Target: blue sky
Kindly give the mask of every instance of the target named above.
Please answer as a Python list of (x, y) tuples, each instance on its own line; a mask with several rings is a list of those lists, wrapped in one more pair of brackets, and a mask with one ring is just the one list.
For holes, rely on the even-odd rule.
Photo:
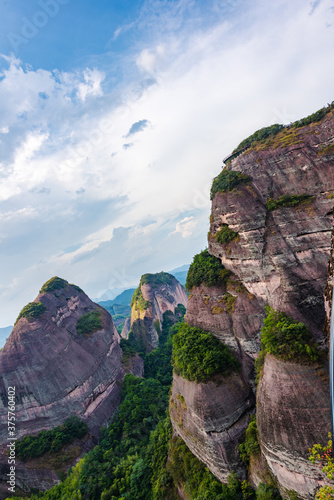
[(34, 299), (43, 283), (55, 274), (79, 285), (92, 297), (100, 297), (108, 289), (136, 286), (141, 274), (171, 269), (191, 261), (193, 255), (205, 247), (210, 209), (209, 192), (212, 178), (219, 173), (223, 158), (244, 138), (259, 128), (275, 123), (288, 123), (313, 112), (333, 100), (334, 74), (332, 69), (334, 0), (278, 0), (270, 3), (264, 0), (155, 0), (127, 1), (42, 0), (38, 1), (0, 0), (0, 327), (12, 324), (23, 306)]

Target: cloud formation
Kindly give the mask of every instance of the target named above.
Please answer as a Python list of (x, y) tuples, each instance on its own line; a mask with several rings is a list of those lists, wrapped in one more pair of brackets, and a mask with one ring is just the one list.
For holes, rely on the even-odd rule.
[[(136, 22), (118, 30), (116, 38), (120, 39), (132, 30), (138, 39), (130, 54), (124, 54), (125, 77), (113, 87), (109, 68), (97, 57), (94, 66), (68, 71), (32, 69), (11, 55), (2, 58), (0, 74), (0, 231), (1, 253), (0, 310), (1, 326), (12, 324), (22, 307), (36, 296), (42, 284), (53, 275), (58, 275), (80, 286), (94, 298), (110, 288), (136, 285), (141, 274), (170, 269), (191, 261), (194, 254), (205, 247), (210, 207), (209, 195), (211, 179), (219, 173), (222, 159), (245, 137), (257, 129), (275, 122), (290, 121), (311, 113), (333, 100), (334, 75), (328, 62), (332, 58), (333, 28), (325, 28), (333, 19), (331, 0), (323, 0), (316, 5), (299, 0), (281, 0), (270, 5), (263, 0), (208, 3), (202, 13), (201, 3), (183, 0), (160, 2), (146, 1)], [(125, 147), (124, 139), (131, 136), (131, 147)], [(146, 37), (140, 38), (142, 26), (146, 26)]]

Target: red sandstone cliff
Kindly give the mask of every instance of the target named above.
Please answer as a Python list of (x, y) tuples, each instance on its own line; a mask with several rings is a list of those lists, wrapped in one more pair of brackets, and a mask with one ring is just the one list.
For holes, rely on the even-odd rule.
[[(230, 346), (242, 364), (241, 375), (234, 375), (234, 385), (228, 379), (221, 381), (221, 385), (211, 389), (211, 385), (188, 382), (175, 374), (170, 408), (174, 431), (183, 438), (190, 449), (220, 479), (225, 481), (229, 471), (234, 470), (243, 478), (244, 470), (237, 456), (237, 447), (248, 421), (247, 414), (255, 410), (254, 395), (250, 395), (250, 386), (254, 387), (254, 360), (260, 348), (260, 330), (267, 303), (275, 309), (285, 312), (294, 319), (305, 323), (320, 346), (325, 347), (326, 339), (323, 330), (325, 317), (324, 294), (331, 243), (332, 218), (334, 191), (334, 112), (330, 111), (321, 121), (296, 129), (287, 129), (266, 144), (256, 143), (242, 154), (232, 160), (226, 168), (249, 176), (249, 180), (223, 192), (216, 192), (213, 197), (208, 240), (210, 253), (219, 258), (224, 266), (233, 273), (233, 280), (240, 282), (239, 292), (221, 287), (198, 287), (191, 291), (185, 321), (213, 333), (219, 339)], [(315, 469), (308, 460), (308, 449), (316, 442), (325, 441), (329, 427), (329, 394), (325, 368), (319, 365), (305, 366), (277, 361), (273, 356), (267, 355), (257, 395), (257, 413), (262, 459), (284, 496), (286, 490), (295, 490), (300, 498), (313, 498), (320, 479)], [(270, 198), (276, 200), (282, 196), (309, 195), (304, 201), (294, 206), (280, 206), (271, 212), (266, 205)], [(216, 240), (217, 233), (227, 225), (235, 234), (234, 239), (223, 244)], [(228, 311), (222, 306), (223, 298), (227, 291), (235, 297), (233, 308)], [(257, 471), (251, 478), (256, 485), (261, 478)], [(211, 394), (215, 395), (216, 405), (212, 404)], [(224, 429), (221, 424), (222, 416), (226, 424)]]
[(131, 325), (130, 329), (139, 348), (149, 352), (158, 346), (159, 336), (161, 330), (163, 315), (166, 311), (170, 311), (175, 312), (175, 308), (180, 304), (187, 308), (188, 299), (184, 288), (176, 279), (175, 277), (167, 273), (162, 272), (154, 274), (146, 274), (141, 277), (139, 286), (135, 292), (131, 304), (132, 308), (131, 313)]
[[(124, 374), (121, 364), (121, 350), (119, 344), (119, 336), (108, 312), (90, 300), (84, 292), (63, 280), (59, 280), (64, 286), (53, 291), (40, 293), (35, 300), (35, 304), (40, 302), (45, 308), (44, 312), (34, 319), (20, 318), (17, 322), (0, 355), (0, 448), (0, 476), (2, 481), (6, 479), (7, 461), (3, 451), (8, 441), (7, 422), (7, 388), (14, 385), (16, 389), (16, 438), (29, 434), (35, 434), (44, 429), (50, 429), (62, 423), (69, 416), (76, 415), (87, 421), (91, 436), (98, 436), (100, 427), (111, 419), (119, 405), (121, 384)], [(17, 484), (24, 488), (35, 487), (46, 489), (59, 481), (54, 472), (44, 469), (27, 469), (22, 463), (17, 466)], [(101, 327), (90, 333), (78, 333), (77, 325), (80, 318), (92, 311), (99, 311)]]

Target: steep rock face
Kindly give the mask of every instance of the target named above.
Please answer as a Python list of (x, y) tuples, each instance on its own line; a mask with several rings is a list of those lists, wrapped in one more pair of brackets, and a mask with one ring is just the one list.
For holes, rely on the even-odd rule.
[[(285, 312), (294, 318), (304, 322), (318, 341), (324, 341), (323, 331), (324, 317), (323, 297), (330, 246), (333, 200), (331, 196), (334, 189), (334, 155), (333, 148), (327, 147), (333, 143), (334, 131), (334, 117), (332, 111), (321, 122), (298, 129), (296, 143), (288, 146), (261, 148), (252, 148), (230, 162), (228, 169), (249, 175), (252, 182), (239, 186), (234, 190), (216, 194), (212, 202), (211, 236), (209, 240), (209, 252), (220, 258), (225, 266), (236, 274), (263, 305), (267, 303), (274, 308)], [(265, 206), (269, 198), (277, 199), (283, 195), (299, 195), (306, 194), (314, 197), (295, 207), (282, 207), (270, 212)], [(215, 235), (225, 222), (239, 237), (226, 245), (222, 245), (215, 240)]]
[[(239, 381), (254, 387), (254, 358), (258, 354), (261, 323), (265, 315), (265, 304), (284, 312), (307, 325), (316, 341), (324, 347), (326, 340), (323, 330), (325, 312), (323, 295), (325, 286), (331, 239), (334, 181), (334, 116), (332, 111), (320, 121), (293, 131), (289, 141), (273, 141), (271, 146), (257, 144), (232, 160), (227, 169), (248, 175), (249, 180), (229, 189), (214, 193), (208, 238), (210, 254), (219, 258), (224, 266), (233, 273), (233, 280), (241, 283), (239, 289), (245, 293), (235, 293), (236, 289), (200, 286), (191, 292), (185, 321), (212, 333), (231, 348), (241, 362), (242, 370)], [(295, 489), (302, 498), (311, 498), (321, 481), (316, 470), (308, 460), (308, 449), (316, 442), (325, 442), (329, 428), (327, 368), (281, 363), (271, 356), (267, 356), (262, 380), (259, 389), (257, 415), (260, 432), (261, 459), (251, 473), (250, 480), (256, 485), (268, 472), (275, 477), (282, 493)], [(256, 409), (250, 403), (240, 418), (230, 419), (231, 433), (225, 442), (220, 431), (219, 417), (226, 409), (233, 417), (238, 402), (220, 411), (220, 403), (231, 399), (233, 388), (223, 381), (215, 393), (217, 412), (213, 407), (209, 393), (204, 395), (202, 384), (188, 382), (174, 374), (172, 399), (170, 409), (174, 429), (186, 442), (191, 451), (210, 468), (215, 475), (225, 482), (228, 470), (237, 470), (242, 478), (243, 471), (235, 451), (241, 434), (248, 424), (248, 413)], [(266, 205), (270, 198), (276, 200), (282, 196), (310, 195), (296, 206), (280, 206), (275, 210), (269, 210)], [(226, 292), (236, 296), (232, 311), (227, 312), (222, 300)], [(219, 242), (218, 232), (223, 235), (228, 225), (226, 243)], [(210, 412), (210, 430), (206, 430), (205, 421)], [(333, 279), (333, 263), (330, 268), (331, 283)], [(331, 300), (331, 290), (327, 289), (327, 299)], [(270, 421), (266, 429), (267, 414)], [(201, 401), (200, 405), (193, 402), (197, 399)], [(244, 400), (239, 389), (240, 400)]]
[[(119, 337), (108, 312), (94, 303), (77, 287), (70, 285), (64, 281), (64, 287), (53, 291), (40, 293), (33, 304), (41, 303), (45, 308), (44, 312), (36, 318), (29, 319), (22, 317), (18, 320), (6, 344), (0, 354), (0, 440), (1, 446), (0, 463), (5, 465), (4, 446), (8, 441), (7, 422), (7, 388), (15, 386), (16, 398), (16, 437), (20, 438), (27, 434), (35, 434), (44, 429), (50, 429), (60, 424), (69, 416), (76, 415), (87, 421), (91, 435), (97, 436), (101, 425), (111, 419), (119, 404), (121, 383), (125, 373), (121, 365), (121, 350), (119, 344)], [(98, 311), (101, 327), (90, 333), (80, 334), (77, 330), (78, 319), (92, 311)], [(1, 480), (5, 478), (6, 467), (1, 467)], [(20, 480), (19, 467), (17, 473)]]
[(330, 429), (330, 416), (328, 382), (325, 371), (319, 366), (300, 365), (295, 363), (281, 361), (267, 353), (257, 395), (257, 420), (260, 444), (268, 464), (284, 494), (284, 489), (295, 490), (300, 497), (312, 499), (320, 484), (319, 467), (311, 465), (308, 459), (310, 446), (316, 443), (323, 443)]
[(248, 413), (254, 406), (255, 398), (249, 383), (243, 375), (233, 373), (224, 379), (218, 378), (207, 383), (197, 383), (188, 381), (174, 373), (173, 379), (172, 394), (170, 402), (170, 414), (175, 432), (183, 439), (193, 454), (206, 464), (209, 468), (221, 481), (226, 482), (228, 475), (233, 471), (237, 473), (240, 478), (245, 478), (245, 468), (238, 455), (237, 446), (241, 441), (248, 424)]
[(128, 338), (129, 333), (131, 328), (131, 318), (129, 317), (130, 318), (126, 318), (121, 334), (121, 337), (127, 340)]
[(133, 297), (131, 315), (131, 329), (137, 344), (149, 352), (158, 346), (159, 334), (161, 330), (163, 315), (166, 311), (170, 311), (174, 312), (179, 303), (187, 307), (188, 298), (183, 286), (170, 274), (164, 272), (155, 274), (146, 274), (142, 276), (140, 283)]
[[(241, 372), (219, 380), (200, 384), (186, 380), (174, 373), (170, 413), (175, 432), (184, 440), (191, 451), (222, 481), (226, 482), (228, 476), (233, 470), (241, 478), (245, 478), (245, 468), (238, 455), (238, 445), (242, 439), (248, 424), (249, 413), (255, 410), (255, 397), (252, 388), (254, 384), (254, 358), (260, 350), (260, 329), (263, 317), (263, 311), (256, 299), (236, 278), (230, 277), (228, 284), (217, 287), (202, 286), (193, 288), (190, 293), (185, 321), (190, 325), (209, 331), (230, 348), (241, 363)], [(225, 301), (228, 296), (229, 302)]]

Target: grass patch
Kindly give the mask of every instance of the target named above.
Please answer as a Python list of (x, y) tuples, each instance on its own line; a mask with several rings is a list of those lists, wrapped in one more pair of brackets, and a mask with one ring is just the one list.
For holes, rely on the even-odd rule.
[(62, 425), (58, 426), (51, 430), (44, 430), (40, 432), (35, 436), (28, 435), (24, 437), (16, 442), (16, 452), (19, 459), (24, 460), (31, 458), (36, 458), (41, 456), (48, 452), (55, 453), (57, 452), (67, 444), (72, 443), (75, 438), (81, 439), (87, 434), (88, 430), (87, 424), (82, 420), (75, 416), (66, 419)]
[(275, 124), (271, 126), (262, 128), (243, 140), (233, 152), (237, 152), (240, 150), (249, 148), (254, 145), (254, 149), (259, 149), (259, 146), (263, 145), (262, 149), (271, 146), (275, 148), (281, 146), (286, 146), (296, 144), (297, 136), (298, 138), (297, 129), (313, 123), (317, 123), (334, 108), (334, 100), (331, 104), (306, 117), (296, 121), (290, 125), (286, 126), (279, 124)]
[(291, 361), (309, 363), (316, 362), (319, 358), (319, 354), (316, 346), (305, 324), (295, 321), (284, 313), (275, 310), (267, 306), (267, 315), (264, 321), (264, 326), (261, 330), (261, 345), (262, 351), (267, 352), (285, 361)]
[(171, 285), (175, 279), (171, 274), (164, 272), (159, 272), (161, 273), (150, 274), (146, 274), (142, 275), (140, 282), (140, 284), (164, 285), (164, 284)]
[(29, 322), (33, 321), (42, 315), (47, 309), (45, 305), (40, 302), (31, 302), (26, 305), (21, 311), (15, 322), (15, 325), (19, 320), (21, 318), (26, 318)]
[(94, 332), (103, 328), (101, 320), (101, 311), (96, 309), (80, 317), (77, 323), (76, 327), (77, 333), (83, 335), (90, 334)]
[(217, 192), (221, 192), (232, 191), (236, 186), (247, 183), (251, 181), (251, 179), (248, 175), (235, 171), (224, 169), (218, 176), (214, 178), (211, 189), (211, 193), (210, 198), (212, 200)]
[(230, 314), (231, 314), (235, 311), (234, 310), (236, 299), (236, 297), (229, 293), (226, 293), (222, 299), (222, 300), (224, 303), (226, 311), (227, 312)]
[(172, 364), (177, 374), (180, 375), (190, 381), (201, 382), (206, 382), (212, 378), (215, 374), (227, 375), (233, 371), (240, 369), (240, 364), (228, 347), (221, 342), (211, 333), (196, 327), (192, 327), (187, 324), (181, 324), (178, 332), (173, 338), (173, 345)]
[(298, 205), (307, 200), (309, 200), (313, 199), (313, 197), (307, 194), (302, 194), (300, 195), (282, 195), (280, 198), (276, 199), (269, 198), (269, 199), (266, 204), (266, 206), (269, 211), (273, 211), (276, 210), (281, 207), (294, 207)]
[(58, 277), (53, 277), (45, 283), (42, 287), (40, 291), (40, 293), (44, 293), (51, 292), (65, 288), (68, 284), (69, 283), (65, 280)]
[(319, 155), (323, 155), (330, 154), (334, 153), (334, 144), (330, 144), (330, 145), (319, 148), (318, 153)]
[(222, 228), (216, 233), (215, 238), (215, 239), (218, 243), (223, 244), (229, 243), (229, 242), (234, 240), (238, 235), (238, 233), (231, 230), (227, 224), (223, 224)]
[(226, 283), (231, 273), (222, 265), (220, 260), (214, 256), (210, 255), (207, 249), (195, 256), (188, 272), (186, 283), (186, 288), (189, 292), (194, 287), (199, 286), (203, 284), (207, 286), (220, 286)]

